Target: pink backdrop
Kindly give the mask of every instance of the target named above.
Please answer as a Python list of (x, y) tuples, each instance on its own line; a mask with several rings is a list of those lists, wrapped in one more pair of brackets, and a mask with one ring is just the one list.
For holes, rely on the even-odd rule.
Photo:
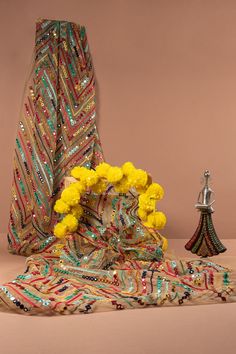
[(206, 167), (213, 173), (212, 184), (216, 194), (214, 221), (220, 238), (234, 238), (236, 233), (235, 203), (236, 195), (236, 50), (236, 2), (228, 0), (125, 0), (66, 0), (26, 0), (22, 1), (0, 0), (0, 31), (1, 41), (0, 70), (1, 74), (0, 87), (1, 122), (0, 137), (0, 172), (1, 176), (0, 195), (0, 232), (6, 232), (7, 228), (12, 172), (12, 159), (16, 130), (24, 84), (29, 67), (34, 43), (35, 21), (38, 17), (68, 20), (86, 25), (97, 78), (98, 96), (99, 130), (107, 161), (118, 165), (127, 160), (133, 161), (136, 165), (151, 172), (155, 180), (165, 187), (166, 195), (159, 207), (168, 215), (168, 224), (165, 231), (166, 235), (173, 238), (189, 238), (194, 231), (199, 217), (193, 206), (200, 188), (200, 176)]

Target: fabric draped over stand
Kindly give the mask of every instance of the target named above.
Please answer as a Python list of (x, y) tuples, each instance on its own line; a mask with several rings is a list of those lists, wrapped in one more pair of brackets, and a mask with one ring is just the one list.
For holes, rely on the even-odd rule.
[(133, 193), (117, 194), (110, 185), (102, 195), (88, 193), (83, 196), (82, 202), (85, 212), (76, 233), (69, 235), (60, 256), (55, 251), (56, 239), (53, 235), (53, 228), (59, 217), (53, 210), (53, 206), (64, 185), (65, 177), (69, 176), (71, 168), (78, 164), (92, 169), (104, 159), (96, 126), (95, 82), (93, 66), (84, 27), (71, 22), (41, 19), (37, 21), (34, 57), (31, 74), (28, 80), (18, 127), (16, 142), (8, 239), (10, 252), (27, 256), (25, 272), (0, 287), (0, 308), (27, 314), (66, 314), (152, 306), (185, 305), (236, 301), (235, 272), (207, 260), (202, 259), (190, 261), (168, 259), (162, 251), (162, 239), (158, 232), (151, 231), (144, 227), (137, 216), (137, 196)]

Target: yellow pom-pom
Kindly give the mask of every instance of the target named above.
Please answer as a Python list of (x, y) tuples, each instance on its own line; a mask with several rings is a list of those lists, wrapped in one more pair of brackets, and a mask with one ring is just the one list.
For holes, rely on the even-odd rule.
[(114, 188), (117, 193), (127, 193), (129, 191), (130, 187), (131, 187), (129, 182), (127, 178), (128, 177), (123, 176), (123, 177), (119, 182), (114, 185)]
[(79, 179), (80, 173), (80, 168), (81, 167), (77, 166), (73, 168), (70, 173), (71, 176), (77, 179)]
[(138, 214), (139, 218), (143, 221), (146, 221), (147, 219), (147, 212), (144, 210), (140, 208), (138, 210)]
[(107, 163), (103, 162), (104, 163), (100, 163), (95, 169), (99, 177), (106, 178), (109, 170), (111, 166)]
[(84, 183), (81, 181), (77, 181), (79, 182), (75, 182), (70, 185), (71, 187), (75, 187), (80, 194), (82, 194), (86, 191), (86, 187)]
[[(94, 185), (98, 182), (98, 177), (97, 173), (93, 170), (87, 170), (87, 172), (84, 177), (84, 183), (89, 187), (93, 186)], [(83, 182), (83, 179), (82, 180)]]
[(140, 186), (138, 185), (136, 186), (136, 190), (139, 194), (143, 194), (146, 193), (147, 189), (152, 182), (152, 178), (150, 174), (147, 174), (147, 181), (146, 178), (146, 176), (144, 176), (144, 178), (146, 181), (146, 183), (144, 186)]
[(166, 224), (166, 220), (167, 222), (165, 214), (162, 212), (155, 212), (155, 227), (159, 230), (164, 228)]
[(78, 222), (77, 218), (73, 215), (71, 214), (66, 215), (62, 220), (61, 223), (67, 227), (68, 231), (73, 232), (77, 230), (78, 226)]
[(80, 194), (76, 188), (70, 185), (70, 186), (63, 190), (62, 195), (61, 193), (61, 198), (64, 202), (70, 206), (72, 206), (77, 205), (80, 199)]
[(118, 167), (110, 167), (109, 171), (108, 169), (107, 179), (109, 183), (115, 183), (119, 182), (122, 179), (123, 175), (122, 169)]
[(67, 230), (67, 226), (63, 224), (60, 222), (58, 223), (54, 226), (54, 235), (58, 238), (62, 238), (66, 236)]
[(72, 176), (80, 181), (81, 185), (77, 184), (76, 188), (77, 186), (78, 190), (79, 188), (84, 191), (86, 189), (86, 185), (88, 187), (90, 187), (98, 182), (98, 175), (95, 170), (90, 170), (84, 167), (77, 167), (79, 166), (72, 168), (71, 174)]
[(70, 209), (70, 206), (62, 200), (60, 199), (58, 199), (55, 204), (54, 207), (54, 211), (58, 212), (56, 213), (62, 213), (60, 214), (67, 213), (68, 213)]
[(159, 229), (157, 230), (163, 229), (166, 223), (166, 217), (164, 213), (162, 212), (153, 212), (148, 215), (147, 220), (144, 224), (146, 226), (152, 228)]
[(157, 200), (161, 200), (163, 198), (164, 194), (164, 190), (162, 186), (157, 183), (152, 183), (148, 188), (146, 192), (146, 194), (150, 196), (150, 197), (155, 199)]
[(71, 175), (72, 176), (77, 179), (81, 179), (81, 176), (85, 175), (83, 174), (86, 173), (87, 170), (88, 169), (82, 166), (77, 166), (73, 168), (70, 173)]
[(83, 209), (81, 205), (79, 204), (71, 208), (71, 212), (73, 216), (74, 215), (77, 219), (80, 219), (83, 214)]
[(137, 169), (132, 172), (131, 173), (128, 177), (130, 184), (136, 188), (141, 188), (146, 186), (148, 180), (148, 176), (146, 172), (140, 169)]
[(168, 240), (164, 237), (162, 235), (162, 249), (164, 253), (168, 248)]
[(135, 170), (135, 165), (134, 167), (133, 163), (129, 162), (127, 162), (123, 164), (122, 167), (121, 166), (124, 175), (127, 176), (132, 172)]
[(99, 194), (103, 193), (106, 189), (107, 187), (107, 183), (105, 181), (101, 180), (99, 180), (96, 184), (92, 186), (92, 191), (98, 194)]
[(141, 194), (139, 197), (139, 207), (144, 210), (148, 212), (153, 212), (151, 211), (155, 210), (155, 200), (151, 199), (148, 195), (144, 194)]
[(146, 226), (150, 228), (155, 228), (155, 219), (154, 212), (153, 212), (149, 214), (147, 218), (147, 221), (143, 224)]

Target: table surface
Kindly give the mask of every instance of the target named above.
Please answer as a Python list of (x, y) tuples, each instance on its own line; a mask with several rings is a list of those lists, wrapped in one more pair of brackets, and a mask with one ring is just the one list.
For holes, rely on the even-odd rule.
[[(96, 313), (88, 315), (77, 315), (46, 317), (26, 316), (0, 312), (0, 354), (54, 354), (63, 353), (72, 354), (76, 353), (91, 354), (115, 354), (119, 353), (126, 354), (173, 354), (177, 353), (200, 354), (222, 353), (227, 354), (234, 354), (236, 350), (235, 332), (236, 326), (236, 303), (175, 307), (152, 308), (110, 312)], [(25, 258), (8, 254), (5, 234), (0, 237), (0, 284), (12, 279), (24, 270)], [(236, 240), (223, 240), (228, 249), (225, 254), (211, 258), (216, 262), (236, 269)], [(193, 257), (184, 249), (185, 239), (169, 241), (169, 250), (180, 257)]]

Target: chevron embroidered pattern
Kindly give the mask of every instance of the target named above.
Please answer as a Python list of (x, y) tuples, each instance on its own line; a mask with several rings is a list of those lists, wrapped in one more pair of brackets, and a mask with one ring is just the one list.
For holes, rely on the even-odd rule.
[(36, 22), (36, 36), (33, 69), (24, 99), (24, 104), (20, 118), (16, 141), (14, 164), (14, 178), (12, 186), (12, 197), (8, 237), (10, 252), (19, 254), (28, 255), (46, 250), (56, 240), (52, 235), (53, 227), (58, 217), (52, 207), (64, 183), (64, 178), (74, 165), (82, 165), (93, 167), (103, 160), (101, 147), (97, 132), (95, 121), (96, 112), (95, 107), (95, 86), (94, 73), (86, 35), (85, 28), (76, 24), (64, 21), (40, 20)]
[[(75, 164), (94, 168), (103, 158), (95, 122), (95, 85), (93, 69), (84, 27), (65, 21), (38, 20), (36, 26), (35, 58), (17, 134), (14, 164), (14, 175), (8, 239), (10, 252), (31, 256), (27, 258), (25, 272), (14, 279), (0, 286), (0, 309), (31, 315), (41, 314), (46, 315), (84, 313), (107, 310), (117, 310), (147, 307), (230, 302), (236, 301), (236, 272), (207, 260), (177, 260), (165, 258), (162, 248), (162, 238), (156, 230), (146, 228), (137, 216), (137, 196), (131, 191), (125, 194), (116, 193), (110, 185), (102, 195), (87, 192), (81, 199), (84, 210), (77, 232), (68, 236), (64, 245), (57, 244), (52, 232), (57, 216), (53, 211), (53, 205), (64, 184), (64, 179)], [(56, 246), (62, 246), (59, 253)]]

